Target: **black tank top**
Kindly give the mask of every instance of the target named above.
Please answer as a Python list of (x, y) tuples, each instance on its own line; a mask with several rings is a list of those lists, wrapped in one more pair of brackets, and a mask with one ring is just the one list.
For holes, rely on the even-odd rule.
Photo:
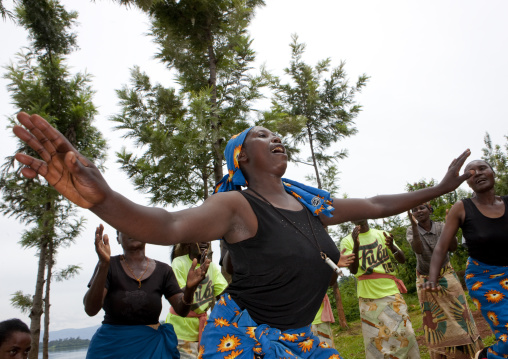
[(336, 245), (325, 230), (319, 218), (312, 215), (308, 216), (305, 209), (297, 211), (278, 209), (290, 220), (303, 231), (308, 238), (305, 237), (279, 213), (264, 201), (247, 193), (241, 192), (250, 204), (258, 220), (258, 229), (255, 237), (236, 243), (227, 245), (230, 252), (234, 270), (232, 282), (226, 290), (242, 309), (246, 309), (257, 324), (266, 324), (282, 330), (298, 328), (308, 325), (312, 322), (322, 302), (333, 273), (331, 269), (322, 259), (309, 226), (309, 216), (321, 249), (337, 264), (340, 254)]
[(486, 264), (500, 266), (508, 266), (508, 196), (502, 196), (505, 207), (504, 214), (498, 218), (490, 218), (483, 215), (478, 209), (471, 199), (463, 199), (465, 214), (465, 218), (464, 222), (461, 226), (470, 257)]

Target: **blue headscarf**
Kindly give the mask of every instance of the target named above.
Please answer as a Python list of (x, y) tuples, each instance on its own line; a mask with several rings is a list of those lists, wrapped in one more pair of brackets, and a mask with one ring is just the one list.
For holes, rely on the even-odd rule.
[[(215, 187), (214, 193), (236, 190), (241, 190), (241, 186), (249, 186), (240, 168), (238, 161), (238, 157), (245, 139), (248, 133), (253, 127), (251, 127), (234, 136), (227, 143), (224, 154), (227, 164), (228, 173), (219, 181)], [(333, 201), (329, 192), (294, 181), (282, 177), (282, 180), (285, 190), (299, 200), (305, 207), (309, 209), (315, 217), (321, 213), (329, 217), (334, 216), (331, 212), (335, 209), (332, 205)]]

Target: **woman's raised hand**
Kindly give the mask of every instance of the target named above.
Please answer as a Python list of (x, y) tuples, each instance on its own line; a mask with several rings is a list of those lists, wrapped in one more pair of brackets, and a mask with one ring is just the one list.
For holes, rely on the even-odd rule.
[(449, 167), (447, 172), (439, 184), (442, 187), (446, 189), (446, 193), (450, 192), (454, 190), (463, 182), (471, 176), (471, 172), (467, 172), (461, 175), (460, 174), (460, 170), (464, 163), (471, 153), (469, 148), (460, 155), (460, 156), (453, 160)]
[(198, 259), (194, 258), (190, 269), (188, 273), (186, 285), (189, 288), (195, 289), (199, 284), (206, 276), (207, 271), (211, 261), (210, 259), (206, 257), (207, 252), (206, 250), (202, 253), (201, 258), (200, 267), (197, 267), (197, 260)]
[(337, 264), (338, 267), (348, 267), (353, 263), (355, 256), (354, 252), (347, 255), (343, 253), (347, 252), (346, 251), (346, 249), (343, 249), (338, 263)]
[(409, 219), (412, 226), (413, 226), (417, 225), (417, 221), (414, 216), (410, 210), (407, 211), (408, 217)]
[(39, 175), (43, 176), (58, 192), (74, 203), (84, 208), (90, 208), (102, 202), (110, 189), (100, 172), (93, 163), (79, 153), (64, 136), (39, 115), (29, 115), (21, 111), (17, 116), (18, 120), (24, 127), (14, 126), (13, 133), (39, 154), (42, 160), (34, 158), (22, 153), (17, 153), (14, 158), (26, 167), (20, 172), (27, 178), (33, 178)]
[(95, 234), (95, 248), (99, 258), (99, 261), (108, 264), (110, 261), (111, 253), (111, 249), (109, 243), (109, 238), (107, 234), (103, 235), (104, 227), (101, 223), (96, 229)]

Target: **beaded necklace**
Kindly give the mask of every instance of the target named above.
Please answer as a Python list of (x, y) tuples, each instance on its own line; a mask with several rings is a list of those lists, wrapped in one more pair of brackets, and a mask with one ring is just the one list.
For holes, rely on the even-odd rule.
[(138, 283), (138, 288), (141, 288), (141, 281), (143, 277), (146, 273), (149, 266), (148, 259), (149, 258), (145, 257), (146, 263), (146, 267), (144, 271), (139, 278), (137, 277), (136, 276), (133, 271), (128, 264), (123, 254), (121, 257), (121, 258), (124, 262), (127, 268), (133, 276), (134, 278)]

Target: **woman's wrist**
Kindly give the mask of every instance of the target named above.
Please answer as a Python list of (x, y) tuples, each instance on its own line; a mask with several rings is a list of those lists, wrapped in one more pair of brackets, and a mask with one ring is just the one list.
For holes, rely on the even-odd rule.
[(186, 285), (183, 292), (182, 300), (183, 304), (187, 305), (189, 306), (193, 304), (194, 294), (196, 288), (189, 287)]
[(102, 268), (109, 268), (110, 262), (110, 260), (109, 259), (105, 260), (107, 259), (99, 259), (98, 266)]
[(187, 302), (185, 298), (185, 293), (182, 297), (182, 303), (185, 305), (189, 306), (193, 304), (192, 302), (194, 301)]
[(429, 276), (427, 282), (436, 285), (437, 281), (438, 281), (437, 276), (431, 275), (429, 273)]

